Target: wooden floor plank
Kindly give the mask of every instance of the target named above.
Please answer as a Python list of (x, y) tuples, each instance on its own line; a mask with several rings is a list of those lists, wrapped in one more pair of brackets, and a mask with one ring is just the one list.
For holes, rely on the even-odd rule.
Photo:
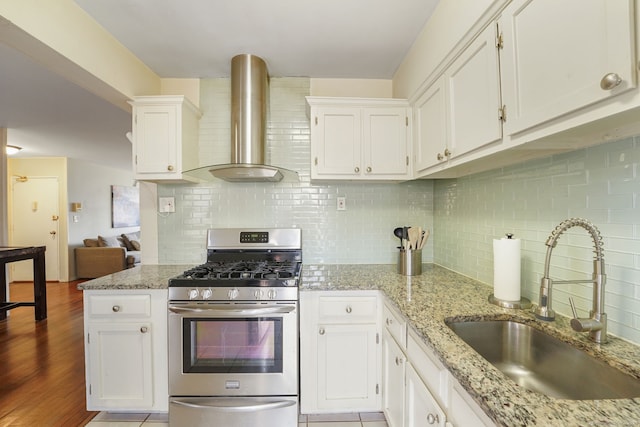
[[(77, 290), (77, 282), (49, 282), (47, 286), (48, 319), (35, 323), (33, 307), (21, 307), (11, 310), (7, 319), (0, 322), (0, 427), (18, 426), (59, 427), (83, 426), (97, 414), (86, 411), (85, 392), (82, 291)], [(33, 284), (24, 282), (10, 284), (11, 301), (27, 301), (33, 299)]]

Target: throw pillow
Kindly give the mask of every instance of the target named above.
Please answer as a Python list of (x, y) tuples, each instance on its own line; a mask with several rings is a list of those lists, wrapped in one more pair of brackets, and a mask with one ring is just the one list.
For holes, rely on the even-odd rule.
[(114, 237), (108, 237), (98, 236), (98, 242), (100, 247), (122, 247), (121, 243), (120, 242), (117, 237), (113, 236)]
[(132, 251), (135, 250), (132, 244), (130, 239), (127, 234), (122, 234), (121, 237), (123, 243), (128, 251)]
[(133, 241), (131, 241), (132, 247), (133, 245), (134, 250), (139, 251), (140, 251), (140, 242), (135, 240)]
[(83, 242), (85, 247), (98, 247), (99, 245), (98, 239), (92, 239), (86, 238), (88, 239), (84, 239)]

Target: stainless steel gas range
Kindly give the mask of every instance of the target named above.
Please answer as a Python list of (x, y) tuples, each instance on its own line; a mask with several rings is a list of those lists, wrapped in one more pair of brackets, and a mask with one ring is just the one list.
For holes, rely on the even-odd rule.
[(169, 426), (281, 427), (297, 426), (298, 412), (298, 286), (302, 260), (300, 229), (210, 229), (207, 236), (207, 262), (169, 280)]

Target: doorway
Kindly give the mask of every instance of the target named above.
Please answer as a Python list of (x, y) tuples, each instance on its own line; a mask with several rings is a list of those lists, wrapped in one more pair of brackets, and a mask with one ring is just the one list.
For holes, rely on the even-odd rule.
[[(58, 281), (60, 276), (59, 263), (59, 185), (57, 177), (21, 177), (12, 177), (11, 187), (12, 207), (12, 215), (10, 241), (10, 246), (45, 246), (46, 274), (47, 281)], [(10, 264), (10, 275), (12, 281), (33, 281), (32, 261), (21, 261)]]

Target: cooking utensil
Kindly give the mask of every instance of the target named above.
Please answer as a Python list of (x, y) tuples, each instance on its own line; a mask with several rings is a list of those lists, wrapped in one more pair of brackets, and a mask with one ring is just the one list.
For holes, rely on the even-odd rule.
[(410, 227), (408, 230), (409, 249), (418, 249), (418, 240), (420, 236), (418, 229), (418, 228), (414, 227)]
[(404, 248), (403, 247), (404, 242), (403, 241), (404, 231), (402, 227), (398, 227), (394, 229), (394, 235), (400, 239), (400, 248)]
[(430, 233), (430, 232), (428, 229), (422, 232), (421, 240), (419, 244), (419, 249), (422, 249), (426, 243), (429, 237)]

